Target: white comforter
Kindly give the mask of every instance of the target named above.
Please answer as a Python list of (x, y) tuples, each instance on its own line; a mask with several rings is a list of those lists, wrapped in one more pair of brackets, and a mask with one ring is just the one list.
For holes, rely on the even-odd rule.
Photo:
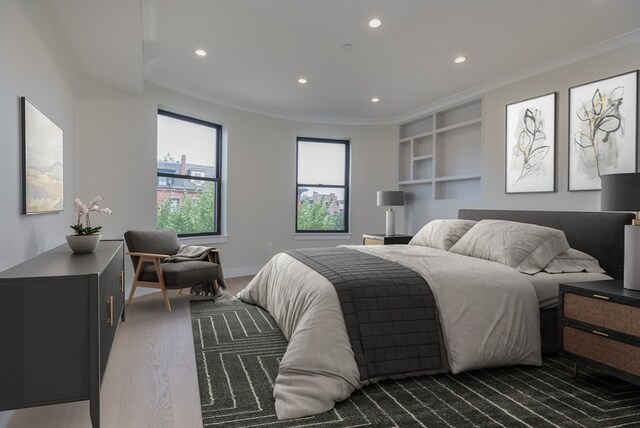
[[(522, 364), (540, 365), (539, 305), (534, 288), (527, 278), (512, 268), (496, 263), (420, 246), (393, 245), (389, 246), (348, 246), (351, 248), (401, 263), (422, 275), (431, 287), (437, 306), (450, 368), (453, 373), (485, 367)], [(237, 296), (243, 301), (261, 306), (273, 316), (289, 342), (281, 363), (274, 390), (276, 412), (279, 419), (289, 419), (321, 413), (330, 410), (336, 402), (348, 398), (354, 390), (363, 386), (349, 341), (338, 298), (333, 285), (324, 277), (292, 257), (282, 253), (273, 257), (243, 291)]]

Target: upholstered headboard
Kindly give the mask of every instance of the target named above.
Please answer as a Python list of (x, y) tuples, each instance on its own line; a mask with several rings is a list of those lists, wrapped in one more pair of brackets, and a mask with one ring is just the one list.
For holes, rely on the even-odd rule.
[(589, 254), (597, 259), (610, 276), (617, 278), (623, 278), (624, 254), (624, 226), (631, 223), (635, 216), (631, 213), (593, 212), (541, 211), (491, 210), (461, 209), (458, 213), (458, 218), (462, 219), (477, 220), (487, 219), (506, 220), (535, 224), (563, 230), (571, 247)]

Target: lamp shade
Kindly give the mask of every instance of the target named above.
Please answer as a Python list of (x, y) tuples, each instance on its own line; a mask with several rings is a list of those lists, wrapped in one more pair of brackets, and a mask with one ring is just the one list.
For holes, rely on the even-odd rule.
[(610, 174), (601, 176), (601, 210), (606, 211), (629, 211), (640, 212), (640, 173), (623, 173), (621, 174)]
[(405, 195), (404, 191), (377, 191), (377, 206), (403, 206), (405, 202)]

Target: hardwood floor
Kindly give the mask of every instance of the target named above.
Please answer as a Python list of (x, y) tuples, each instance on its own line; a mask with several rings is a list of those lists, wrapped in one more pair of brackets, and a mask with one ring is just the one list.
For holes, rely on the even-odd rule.
[[(172, 313), (166, 312), (160, 292), (135, 298), (130, 306), (126, 306), (126, 322), (119, 325), (103, 380), (101, 392), (101, 428), (202, 428), (202, 420), (189, 307), (189, 300), (199, 298), (187, 295), (179, 295), (176, 289), (170, 292)], [(89, 401), (78, 402), (16, 410), (7, 424), (7, 428), (90, 428)], [(229, 292), (235, 295), (246, 286), (253, 276), (226, 279)]]

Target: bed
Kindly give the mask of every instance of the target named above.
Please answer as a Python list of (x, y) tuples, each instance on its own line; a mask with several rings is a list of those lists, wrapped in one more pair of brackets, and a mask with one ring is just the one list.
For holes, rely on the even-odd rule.
[[(460, 209), (457, 218), (473, 220), (491, 219), (506, 220), (535, 224), (550, 227), (564, 231), (566, 237), (571, 247), (589, 254), (598, 260), (608, 275), (614, 278), (622, 278), (624, 267), (624, 226), (631, 223), (635, 216), (631, 213), (590, 212), (548, 211), (492, 210)], [(542, 353), (553, 353), (559, 351), (558, 326), (558, 315), (556, 305), (547, 306), (541, 304), (540, 318)], [(579, 275), (574, 275), (573, 281), (579, 281)]]
[[(275, 407), (279, 419), (297, 418), (330, 410), (336, 402), (348, 398), (354, 390), (380, 379), (437, 373), (448, 371), (455, 373), (485, 367), (523, 364), (541, 365), (541, 352), (554, 352), (557, 348), (557, 310), (552, 307), (541, 308), (538, 294), (529, 277), (508, 266), (442, 250), (411, 245), (393, 246), (345, 246), (305, 253), (295, 250), (274, 256), (239, 296), (242, 301), (264, 307), (274, 318), (290, 343), (282, 360), (274, 388)], [(612, 277), (621, 277), (624, 226), (633, 218), (633, 214), (518, 211), (459, 210), (459, 218), (471, 220), (492, 219), (517, 221), (563, 230), (570, 245), (599, 259), (602, 266)], [(383, 364), (362, 364), (362, 351), (353, 339), (352, 309), (364, 304), (376, 306), (371, 316), (385, 318), (382, 330), (366, 338), (364, 324), (362, 341), (381, 342), (375, 354)], [(432, 318), (404, 323), (409, 333), (384, 336), (387, 324), (398, 324), (394, 318), (401, 309), (385, 310), (386, 302), (412, 304), (414, 300), (433, 304), (434, 310), (418, 310), (420, 315), (436, 311)], [(366, 287), (376, 281), (376, 274), (381, 276), (399, 266), (406, 271), (393, 272), (393, 278), (405, 276), (400, 288), (411, 290), (424, 290), (424, 286), (412, 282), (424, 280), (430, 290), (411, 299), (369, 294), (386, 288)], [(344, 269), (359, 269), (355, 284), (364, 284), (362, 300), (345, 304), (340, 282), (330, 278), (333, 271), (342, 269), (341, 264), (350, 265)], [(419, 359), (430, 363), (416, 365), (414, 356), (405, 354), (411, 351), (411, 341), (419, 339), (420, 351), (429, 357)], [(314, 266), (317, 260), (329, 260), (333, 267), (323, 270), (324, 265)], [(409, 362), (385, 354), (390, 351), (399, 354)], [(404, 307), (401, 313), (413, 315), (413, 309)], [(395, 336), (398, 347), (391, 346), (383, 340), (393, 342)], [(407, 270), (419, 277), (413, 279)]]

